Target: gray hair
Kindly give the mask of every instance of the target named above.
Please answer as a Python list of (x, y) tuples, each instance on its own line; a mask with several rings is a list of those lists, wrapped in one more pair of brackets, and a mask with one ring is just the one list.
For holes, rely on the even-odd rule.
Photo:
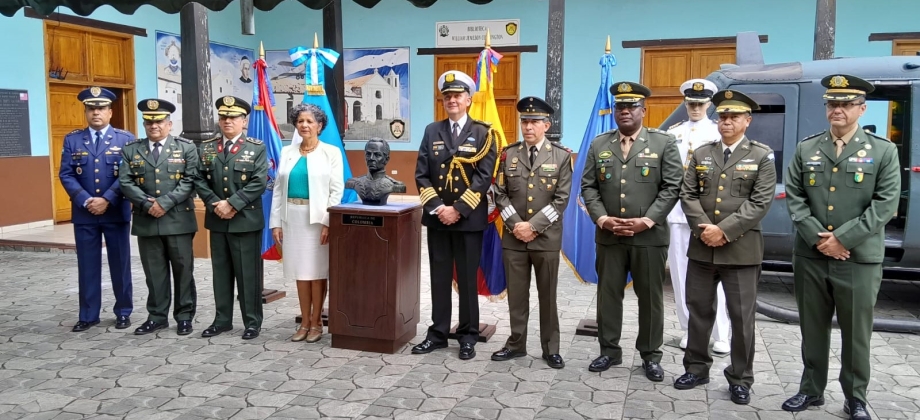
[(289, 123), (296, 125), (297, 120), (302, 112), (309, 112), (320, 126), (319, 134), (321, 134), (326, 127), (328, 122), (327, 114), (319, 107), (313, 104), (300, 103), (294, 106), (289, 113)]
[(390, 147), (387, 141), (381, 138), (377, 137), (373, 137), (368, 140), (365, 146), (365, 152), (372, 143), (377, 143), (381, 144), (382, 151), (389, 156), (390, 152)]

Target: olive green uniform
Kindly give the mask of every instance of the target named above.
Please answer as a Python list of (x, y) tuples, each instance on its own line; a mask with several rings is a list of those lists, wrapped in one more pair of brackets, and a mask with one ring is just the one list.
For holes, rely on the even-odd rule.
[[(835, 310), (842, 335), (841, 367), (839, 380), (845, 397), (866, 402), (866, 389), (870, 376), (870, 340), (873, 324), (873, 312), (882, 278), (885, 226), (896, 212), (901, 192), (900, 164), (896, 147), (886, 139), (858, 130), (837, 158), (833, 136), (827, 131), (807, 138), (798, 144), (785, 178), (788, 209), (796, 227), (793, 262), (796, 297), (800, 319), (804, 368), (799, 392), (811, 396), (822, 396), (827, 383), (831, 322)], [(850, 254), (850, 258), (840, 261), (826, 256), (816, 248), (820, 232), (832, 232)]]
[[(197, 183), (197, 190), (206, 207), (205, 227), (209, 230), (216, 312), (213, 325), (221, 328), (232, 327), (233, 299), (234, 282), (240, 297), (240, 308), (245, 328), (260, 329), (263, 318), (260, 280), (261, 276), (261, 235), (265, 224), (261, 197), (266, 188), (268, 165), (264, 144), (260, 140), (247, 137), (243, 134), (228, 149), (224, 148), (226, 140), (223, 136), (201, 142), (199, 149), (201, 174)], [(222, 219), (214, 212), (216, 203), (225, 199), (238, 212), (230, 219)]]
[[(193, 274), (193, 237), (198, 228), (193, 200), (194, 182), (198, 175), (198, 152), (192, 141), (177, 137), (169, 136), (163, 140), (158, 160), (150, 150), (150, 142), (144, 138), (127, 143), (122, 150), (122, 159), (119, 171), (119, 180), (122, 192), (133, 204), (132, 234), (137, 236), (138, 247), (148, 289), (147, 307), (149, 322), (166, 323), (171, 300), (170, 269), (173, 275), (175, 302), (173, 316), (176, 321), (192, 321), (195, 315), (197, 297)], [(148, 198), (153, 198), (167, 213), (156, 219), (148, 213), (153, 204)]]
[(636, 134), (627, 156), (623, 157), (618, 130), (613, 130), (599, 135), (591, 143), (582, 176), (582, 195), (588, 212), (595, 225), (602, 216), (626, 218), (649, 217), (655, 224), (651, 228), (633, 236), (617, 236), (609, 230), (596, 228), (598, 287), (598, 337), (602, 354), (616, 360), (621, 360), (622, 350), (619, 344), (622, 328), (623, 301), (628, 272), (632, 274), (634, 289), (639, 299), (639, 332), (636, 345), (644, 361), (660, 362), (662, 355), (660, 347), (663, 343), (663, 296), (662, 287), (665, 277), (665, 265), (669, 239), (667, 216), (677, 202), (683, 171), (683, 163), (674, 137), (662, 131), (644, 127)]

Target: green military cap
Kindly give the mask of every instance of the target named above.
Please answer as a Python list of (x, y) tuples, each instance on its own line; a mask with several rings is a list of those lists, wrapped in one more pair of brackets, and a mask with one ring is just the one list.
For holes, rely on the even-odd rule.
[(753, 110), (760, 110), (759, 105), (750, 97), (738, 91), (732, 90), (725, 90), (717, 92), (713, 97), (711, 101), (715, 104), (717, 113), (749, 113)]
[(166, 118), (176, 110), (176, 106), (173, 104), (167, 101), (159, 99), (146, 99), (140, 101), (137, 106), (142, 115), (142, 118), (147, 121), (159, 121)]
[(827, 100), (844, 101), (851, 101), (864, 96), (868, 93), (871, 93), (875, 89), (872, 84), (860, 78), (854, 76), (842, 74), (835, 74), (824, 77), (821, 81), (821, 85), (828, 89), (822, 97)]
[(538, 97), (529, 96), (521, 99), (517, 104), (517, 109), (520, 115), (521, 120), (535, 120), (547, 119), (554, 114), (554, 108), (540, 98)]
[(219, 116), (235, 117), (240, 116), (245, 116), (249, 114), (251, 110), (250, 104), (244, 100), (233, 96), (228, 95), (220, 98), (216, 101), (217, 112)]
[(610, 92), (614, 97), (614, 101), (618, 103), (635, 103), (651, 96), (651, 90), (647, 87), (638, 83), (632, 82), (625, 81), (614, 83), (610, 88)]

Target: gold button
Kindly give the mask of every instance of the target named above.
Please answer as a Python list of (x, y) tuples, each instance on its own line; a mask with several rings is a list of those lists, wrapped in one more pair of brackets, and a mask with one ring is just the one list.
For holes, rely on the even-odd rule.
[(226, 181), (229, 179), (226, 177), (224, 177), (223, 180)]
[(621, 213), (625, 213), (626, 209), (624, 208), (622, 208), (620, 209)]
[(829, 190), (832, 192), (833, 192), (837, 189), (833, 186), (831, 186)]
[(443, 179), (443, 175), (439, 175), (439, 179)]
[(97, 173), (99, 172), (99, 169), (95, 169), (94, 172)]
[(438, 187), (438, 191), (442, 191), (442, 187)]
[(686, 166), (685, 164), (683, 167), (684, 170), (687, 170), (688, 168), (687, 164)]
[(726, 174), (722, 173), (720, 177), (723, 179), (727, 178), (726, 177)]
[(100, 180), (99, 179), (95, 179), (96, 184), (97, 183), (100, 183)]
[(716, 201), (717, 203), (721, 203), (722, 199), (721, 201), (721, 198), (717, 198)]
[(620, 194), (620, 198), (625, 198), (625, 194)]
[(836, 172), (834, 173), (838, 172), (838, 168), (836, 167), (835, 166), (832, 170), (832, 172)]
[(187, 207), (186, 206), (186, 211), (187, 211), (191, 210)]
[(718, 189), (719, 191), (723, 191), (724, 190), (724, 186), (719, 186)]
[(98, 189), (95, 190), (96, 193), (100, 193), (100, 190)]
[(829, 211), (833, 211), (834, 210), (834, 206), (830, 205), (829, 207), (828, 205), (828, 209)]
[(527, 200), (532, 202), (533, 201), (533, 197), (531, 196), (529, 196), (528, 198), (529, 199)]
[[(225, 170), (229, 170), (229, 168), (225, 166), (224, 169)], [(443, 165), (442, 166), (443, 168)]]
[(139, 173), (135, 172), (132, 174), (136, 175)]
[(226, 188), (223, 189), (225, 193), (226, 192), (229, 190)]
[(533, 209), (528, 209), (528, 214), (532, 214), (533, 213)]
[(528, 187), (528, 188), (532, 189), (534, 185), (533, 184), (529, 184)]
[(530, 175), (530, 177), (534, 177), (535, 175), (535, 173), (531, 172)]
[(455, 193), (459, 192), (459, 190), (460, 189), (456, 188), (452, 191)]
[(454, 180), (457, 181), (459, 181), (460, 178), (457, 176), (455, 176)]
[(833, 226), (831, 225), (829, 225), (827, 226), (828, 230), (833, 230)]
[(155, 173), (159, 173), (160, 171), (161, 170), (157, 168), (156, 170), (155, 168)]
[(158, 194), (160, 194), (160, 190), (156, 190), (156, 194), (160, 195)]
[(716, 215), (720, 215), (720, 211), (719, 210), (715, 210), (714, 213)]
[(445, 168), (445, 164), (441, 164), (440, 168), (441, 166), (441, 168)]
[(627, 167), (628, 166), (624, 164), (623, 166), (622, 164), (622, 169), (626, 169)]
[(625, 179), (621, 179), (621, 184), (625, 184), (626, 182), (626, 180)]
[(155, 183), (159, 184), (157, 183), (160, 183), (160, 181), (161, 180), (157, 179), (156, 178)]

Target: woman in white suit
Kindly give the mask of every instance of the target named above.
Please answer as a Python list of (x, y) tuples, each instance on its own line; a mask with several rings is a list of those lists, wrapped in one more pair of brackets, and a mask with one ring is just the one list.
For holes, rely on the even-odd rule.
[(270, 221), (274, 240), (282, 249), (284, 279), (296, 281), (302, 317), (301, 324), (291, 339), (297, 341), (317, 342), (322, 336), (321, 313), (326, 294), (329, 269), (328, 231), (329, 219), (328, 208), (339, 204), (343, 196), (344, 184), (343, 162), (340, 150), (334, 146), (320, 142), (318, 136), (326, 128), (327, 116), (319, 107), (311, 104), (298, 104), (290, 111), (289, 119), (302, 139), (300, 143), (284, 147), (281, 152), (277, 179), (274, 187)]

